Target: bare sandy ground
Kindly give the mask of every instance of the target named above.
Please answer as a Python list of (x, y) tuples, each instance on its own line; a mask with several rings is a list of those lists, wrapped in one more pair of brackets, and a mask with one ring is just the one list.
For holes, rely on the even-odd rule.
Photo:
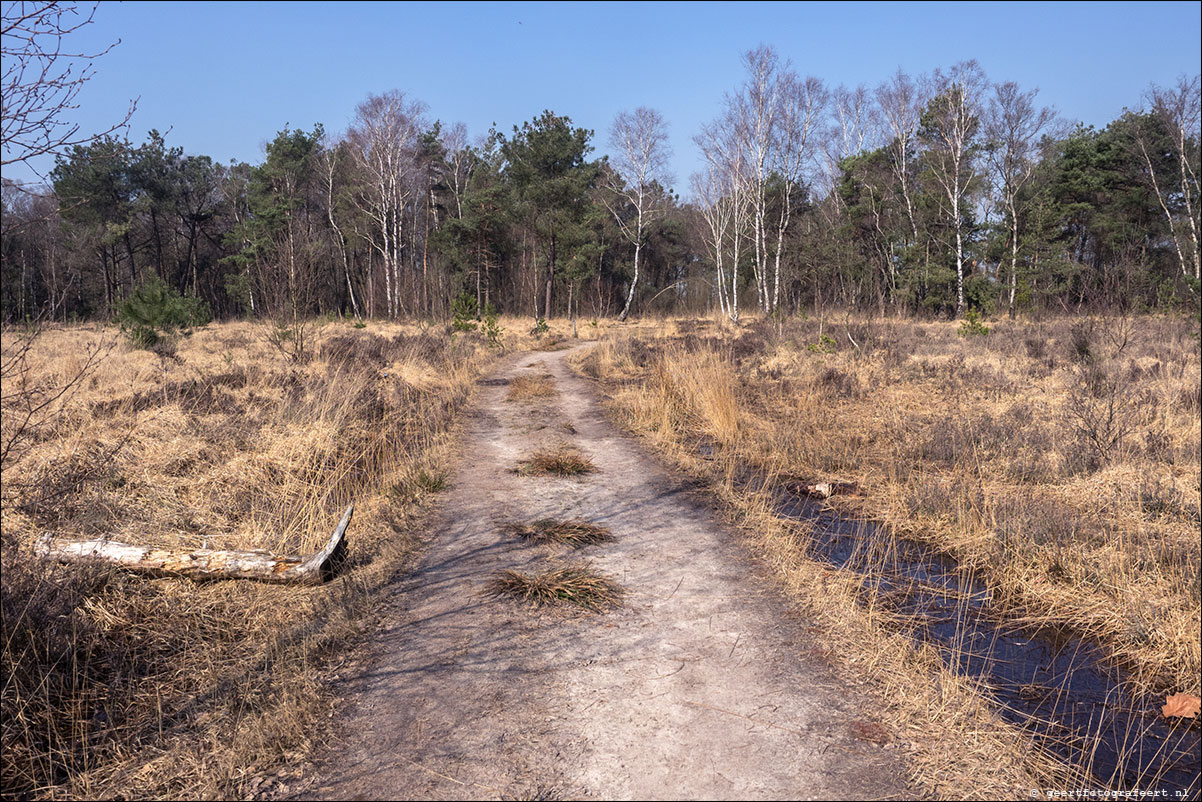
[[(817, 646), (731, 532), (719, 523), (702, 499), (605, 420), (590, 384), (570, 373), (562, 351), (516, 357), (480, 388), (478, 405), (465, 425), (461, 462), (435, 520), (436, 535), (419, 569), (395, 589), (360, 667), (344, 678), (347, 702), (324, 757), (297, 789), (303, 798), (376, 799), (851, 799), (907, 796), (896, 752), (854, 738), (866, 704), (810, 652)], [(499, 570), (537, 571), (582, 558), (626, 588), (625, 606), (605, 614), (538, 610), (485, 594), (486, 583)], [(609, 527), (617, 539), (568, 554), (564, 547), (530, 546), (500, 532), (499, 522), (576, 517)], [(537, 447), (567, 441), (592, 458), (599, 471), (579, 479), (524, 476), (512, 471), (518, 461)], [(560, 395), (552, 402), (524, 403), (505, 401), (509, 378), (551, 373)]]

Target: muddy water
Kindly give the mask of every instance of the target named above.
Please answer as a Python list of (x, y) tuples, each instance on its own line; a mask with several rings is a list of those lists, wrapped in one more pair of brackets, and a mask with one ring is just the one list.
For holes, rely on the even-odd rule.
[[(1005, 718), (1026, 728), (1042, 746), (1092, 773), (1101, 788), (1164, 793), (1155, 798), (1199, 799), (1200, 738), (1197, 722), (1164, 719), (1159, 712), (1164, 699), (1134, 698), (1127, 692), (1122, 671), (1112, 664), (1099, 647), (1061, 633), (1026, 631), (1005, 621), (993, 608), (990, 587), (953, 560), (919, 544), (893, 537), (883, 527), (842, 517), (823, 504), (781, 490), (774, 496), (777, 515), (813, 524), (813, 534), (808, 547), (813, 557), (861, 576), (865, 602), (887, 610), (913, 639), (937, 647), (948, 666), (977, 681)], [(763, 488), (763, 478), (743, 475), (740, 485)], [(701, 454), (712, 457), (712, 447), (701, 446)]]

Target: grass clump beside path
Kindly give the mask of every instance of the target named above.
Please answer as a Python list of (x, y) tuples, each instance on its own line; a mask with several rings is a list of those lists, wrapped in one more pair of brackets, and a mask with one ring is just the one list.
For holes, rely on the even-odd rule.
[(533, 574), (526, 574), (514, 571), (504, 571), (497, 574), (489, 584), (489, 591), (493, 596), (508, 597), (537, 606), (566, 603), (596, 612), (620, 606), (624, 590), (609, 578), (597, 573), (585, 562)]
[(1058, 627), (1101, 644), (1126, 668), (1133, 694), (1198, 693), (1200, 673), (1198, 513), (1201, 393), (1197, 325), (1183, 318), (1073, 318), (990, 322), (989, 335), (960, 337), (955, 323), (894, 320), (790, 320), (730, 326), (720, 321), (658, 321), (568, 358), (579, 372), (602, 383), (613, 417), (690, 475), (707, 481), (800, 608), (810, 616), (842, 666), (880, 690), (885, 720), (908, 746), (911, 781), (939, 798), (1000, 798), (1034, 787), (1063, 786), (1074, 770), (1036, 748), (934, 650), (909, 643), (884, 605), (864, 606), (859, 578), (807, 557), (805, 528), (778, 516), (770, 495), (742, 491), (734, 477), (756, 470), (782, 485), (797, 477), (846, 477), (862, 490), (856, 495), (836, 495), (826, 502), (846, 516), (867, 518), (951, 556), (992, 587), (996, 613), (1034, 627)]
[[(0, 486), (0, 673), (4, 678), (0, 692), (0, 798), (244, 798), (252, 779), (302, 759), (332, 701), (317, 672), (360, 632), (374, 593), (408, 565), (422, 544), (417, 521), (423, 502), (443, 487), (455, 457), (453, 424), (494, 355), (483, 343), (437, 336), (403, 323), (325, 324), (309, 340), (306, 360), (291, 360), (272, 345), (265, 326), (223, 322), (196, 332), (168, 353), (129, 348), (114, 329), (97, 326), (50, 327), (35, 336), (7, 328), (0, 339), (6, 373), (0, 389), (3, 482)], [(32, 557), (32, 543), (44, 532), (67, 539), (98, 538), (166, 548), (210, 548), (308, 554), (325, 544), (342, 508), (356, 502), (346, 569), (334, 582), (312, 588), (148, 578), (90, 566), (56, 566)], [(62, 393), (42, 407), (47, 387)]]

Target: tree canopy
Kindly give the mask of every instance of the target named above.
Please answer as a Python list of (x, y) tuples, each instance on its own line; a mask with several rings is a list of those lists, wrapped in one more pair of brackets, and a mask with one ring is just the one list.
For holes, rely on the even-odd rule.
[(216, 317), (342, 315), (446, 319), (453, 299), (467, 291), (478, 306), (535, 317), (663, 312), (721, 313), (737, 319), (742, 309), (790, 312), (833, 305), (944, 315), (979, 310), (1197, 306), (1199, 289), (1199, 79), (1149, 89), (1143, 107), (1126, 111), (1102, 129), (1067, 125), (1013, 82), (991, 83), (975, 61), (914, 78), (899, 71), (874, 89), (833, 87), (797, 73), (768, 47), (747, 53), (748, 80), (724, 98), (720, 116), (697, 137), (708, 171), (693, 178), (694, 197), (681, 203), (662, 168), (665, 119), (651, 108), (619, 113), (609, 134), (611, 157), (595, 157), (594, 133), (551, 109), (524, 123), (471, 140), (465, 127), (430, 119), (425, 104), (398, 91), (367, 97), (345, 135), (331, 138), (321, 126), (282, 129), (269, 141), (262, 164), (221, 163), (204, 154), (187, 154), (154, 130), (140, 143), (109, 134), (62, 148), (47, 187), (34, 193), (4, 184), (2, 311), (6, 320), (107, 316), (152, 278), (177, 294), (202, 301)]

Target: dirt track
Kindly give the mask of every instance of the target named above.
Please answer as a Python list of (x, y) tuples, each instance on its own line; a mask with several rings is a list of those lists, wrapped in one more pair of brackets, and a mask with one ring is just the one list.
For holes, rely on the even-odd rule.
[[(348, 702), (323, 762), (307, 779), (304, 798), (380, 799), (427, 798), (773, 799), (898, 797), (906, 794), (895, 752), (853, 738), (856, 724), (872, 717), (821, 661), (806, 655), (815, 645), (737, 541), (692, 492), (604, 419), (589, 383), (572, 375), (561, 351), (515, 357), (481, 387), (477, 406), (465, 425), (461, 463), (440, 503), (435, 538), (418, 570), (396, 588), (362, 668), (344, 680)], [(617, 580), (627, 591), (623, 608), (603, 614), (535, 610), (482, 593), (496, 570), (538, 570), (579, 557)], [(610, 528), (617, 540), (569, 554), (563, 548), (527, 545), (501, 533), (498, 522), (579, 517)], [(563, 440), (589, 455), (600, 470), (581, 479), (522, 476), (511, 469), (534, 448)], [(507, 402), (503, 379), (545, 372), (553, 375), (559, 396), (542, 404)]]

